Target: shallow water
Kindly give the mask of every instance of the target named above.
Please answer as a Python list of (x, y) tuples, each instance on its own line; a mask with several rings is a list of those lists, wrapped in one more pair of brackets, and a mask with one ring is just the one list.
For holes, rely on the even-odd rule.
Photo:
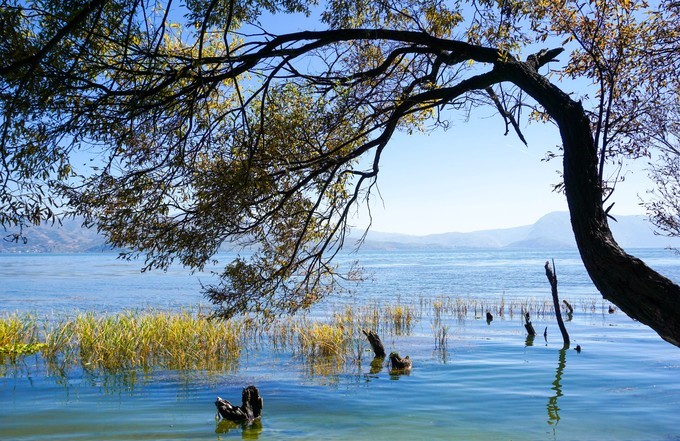
[[(654, 332), (619, 313), (609, 314), (589, 283), (574, 251), (554, 252), (562, 298), (594, 300), (594, 308), (578, 308), (568, 325), (573, 347), (579, 343), (583, 351), (564, 350), (553, 315), (538, 315), (532, 320), (539, 335), (529, 343), (519, 314), (499, 316), (490, 324), (469, 314), (467, 320), (445, 317), (450, 332), (446, 349), (436, 350), (430, 317), (423, 317), (409, 336), (382, 335), (386, 348), (410, 355), (415, 366), (409, 375), (390, 375), (386, 368), (371, 374), (369, 351), (338, 369), (321, 369), (289, 354), (252, 350), (244, 353), (234, 370), (217, 372), (135, 371), (117, 375), (70, 370), (64, 376), (48, 371), (38, 356), (30, 356), (0, 372), (0, 440), (66, 440), (293, 439), (297, 440), (406, 439), (619, 439), (623, 440), (680, 439), (677, 411), (680, 404), (680, 350), (662, 341)], [(4, 286), (0, 291), (0, 307), (5, 310), (30, 310), (42, 314), (75, 309), (110, 311), (145, 305), (174, 308), (194, 305), (201, 300), (195, 277), (179, 269), (167, 273), (138, 274), (133, 263), (119, 262), (106, 255), (54, 256), (0, 256), (0, 272)], [(415, 301), (420, 297), (549, 298), (549, 287), (543, 271), (544, 253), (466, 251), (442, 253), (364, 253), (359, 256), (376, 281), (358, 288), (356, 295), (326, 302)], [(263, 421), (249, 428), (214, 420), (216, 395), (239, 402), (241, 387), (255, 383), (265, 400)], [(648, 263), (677, 280), (680, 264), (671, 253), (650, 250), (640, 252)], [(320, 307), (319, 315), (332, 306)], [(541, 334), (548, 327), (547, 341)]]

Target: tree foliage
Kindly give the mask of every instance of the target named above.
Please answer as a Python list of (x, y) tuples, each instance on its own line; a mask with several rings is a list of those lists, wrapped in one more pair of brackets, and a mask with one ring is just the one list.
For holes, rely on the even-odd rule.
[[(381, 155), (396, 131), (428, 131), (445, 128), (452, 113), (490, 105), (520, 138), (522, 115), (557, 122), (567, 149), (573, 116), (584, 109), (537, 73), (567, 47), (572, 51), (565, 63), (551, 63), (553, 74), (585, 83), (580, 99), (588, 108), (587, 143), (596, 147), (600, 174), (588, 183), (589, 204), (601, 211), (605, 159), (648, 154), (650, 134), (667, 137), (667, 128), (659, 122), (665, 106), (677, 105), (677, 3), (663, 1), (657, 9), (635, 1), (551, 1), (475, 0), (468, 3), (434, 0), (331, 0), (321, 5), (301, 0), (191, 0), (182, 5), (145, 0), (37, 1), (3, 0), (0, 12), (3, 37), (0, 41), (0, 103), (2, 107), (0, 221), (7, 229), (53, 219), (60, 204), (103, 232), (112, 245), (146, 256), (145, 268), (165, 268), (174, 260), (198, 270), (206, 267), (222, 245), (258, 246), (252, 256), (226, 264), (220, 284), (205, 289), (221, 317), (244, 311), (271, 314), (306, 308), (327, 294), (341, 278), (331, 259), (342, 248), (356, 205), (370, 198), (378, 175)], [(318, 15), (322, 29), (277, 34), (267, 29), (286, 15)], [(547, 43), (554, 49), (536, 50)]]
[[(646, 2), (601, 0), (590, 2), (539, 2), (533, 17), (543, 21), (536, 29), (541, 40), (553, 35), (564, 37), (564, 43), (574, 46), (568, 64), (557, 74), (562, 78), (567, 77), (573, 80), (585, 79), (590, 81), (594, 87), (578, 95), (585, 103), (592, 123), (595, 142), (600, 152), (599, 177), (605, 183), (606, 199), (611, 195), (617, 180), (622, 179), (621, 171), (623, 158), (649, 157), (656, 149), (667, 150), (666, 142), (671, 135), (669, 121), (677, 120), (680, 95), (680, 84), (677, 73), (680, 68), (680, 8), (678, 2), (661, 2), (655, 10)], [(619, 165), (606, 174), (605, 165), (609, 159)]]

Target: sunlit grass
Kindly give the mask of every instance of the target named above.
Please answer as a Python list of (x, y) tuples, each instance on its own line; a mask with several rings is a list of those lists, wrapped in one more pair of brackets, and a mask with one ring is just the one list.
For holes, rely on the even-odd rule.
[[(62, 371), (78, 366), (87, 371), (121, 372), (137, 369), (163, 368), (179, 370), (220, 371), (234, 367), (243, 350), (288, 352), (302, 360), (309, 372), (335, 372), (348, 362), (360, 361), (370, 346), (360, 330), (369, 328), (383, 337), (402, 338), (410, 335), (417, 323), (425, 317), (430, 320), (434, 350), (447, 351), (451, 320), (483, 319), (487, 310), (500, 320), (521, 320), (523, 311), (529, 312), (532, 317), (554, 314), (552, 302), (547, 299), (483, 299), (440, 296), (435, 298), (420, 298), (410, 303), (399, 300), (396, 304), (380, 304), (344, 305), (322, 318), (304, 316), (281, 318), (274, 322), (260, 324), (256, 319), (245, 317), (227, 321), (209, 320), (200, 311), (184, 311), (174, 312), (150, 310), (124, 312), (116, 314), (83, 313), (70, 317), (37, 318), (30, 314), (10, 314), (0, 317), (0, 362), (13, 361), (20, 356), (39, 352), (52, 368)], [(575, 310), (587, 315), (607, 311), (607, 304), (597, 298), (570, 300)]]
[(387, 324), (390, 331), (397, 335), (406, 335), (410, 333), (417, 319), (416, 310), (415, 306), (399, 303), (395, 305), (387, 305), (384, 310), (384, 319)]
[(27, 314), (21, 315), (15, 313), (5, 316), (0, 322), (0, 346), (1, 348), (20, 343), (28, 344), (36, 341), (37, 333), (37, 329), (35, 320), (32, 316)]
[(0, 320), (0, 347), (10, 347), (20, 344), (40, 345), (38, 348), (45, 358), (52, 362), (58, 360), (63, 364), (79, 364), (85, 369), (99, 369), (113, 371), (130, 368), (159, 366), (174, 369), (218, 369), (239, 356), (243, 346), (242, 321), (210, 321), (192, 312), (128, 311), (119, 314), (103, 315), (88, 313), (78, 315), (73, 318), (61, 318), (47, 322), (42, 326), (30, 316), (11, 315)]
[(0, 321), (0, 362), (3, 362), (5, 357), (9, 357), (10, 361), (14, 359), (18, 356), (33, 354), (43, 349), (45, 344), (39, 341), (37, 323), (34, 317), (27, 314), (22, 315), (16, 314), (10, 314)]
[(323, 357), (334, 357), (343, 358), (351, 337), (351, 332), (347, 332), (347, 329), (334, 323), (325, 323), (302, 321), (298, 323), (295, 332), (297, 339), (296, 350), (303, 355), (310, 357), (320, 356)]
[(231, 358), (237, 358), (242, 348), (241, 321), (210, 321), (191, 312), (126, 312), (118, 315), (99, 317), (89, 314), (76, 318), (74, 333), (79, 346), (81, 363), (86, 366), (95, 366), (110, 370), (131, 367), (138, 367), (162, 366), (174, 369), (208, 369), (218, 367)]

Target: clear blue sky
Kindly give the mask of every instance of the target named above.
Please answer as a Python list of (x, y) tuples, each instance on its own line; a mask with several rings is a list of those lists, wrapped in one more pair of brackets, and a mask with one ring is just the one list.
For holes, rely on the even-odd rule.
[[(551, 185), (560, 181), (561, 159), (557, 158), (549, 162), (541, 161), (548, 150), (555, 151), (560, 141), (557, 129), (552, 125), (532, 124), (524, 129), (529, 146), (525, 147), (513, 132), (504, 137), (504, 125), (499, 117), (490, 118), (474, 117), (468, 123), (462, 121), (447, 131), (439, 131), (432, 135), (400, 135), (389, 144), (383, 155), (378, 181), (382, 202), (375, 195), (371, 206), (373, 221), (372, 230), (422, 235), (446, 232), (461, 232), (510, 227), (531, 224), (550, 211), (567, 211), (564, 195), (552, 191)], [(626, 180), (618, 186), (612, 199), (616, 204), (612, 212), (618, 214), (643, 214), (637, 194), (643, 195), (650, 184), (643, 167), (645, 160), (636, 165), (637, 170), (626, 175)], [(364, 213), (353, 223), (358, 227), (365, 227), (368, 217)]]

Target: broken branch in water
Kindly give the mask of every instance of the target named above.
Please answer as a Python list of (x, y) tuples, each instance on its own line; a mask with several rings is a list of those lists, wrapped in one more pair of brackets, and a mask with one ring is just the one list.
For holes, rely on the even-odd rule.
[[(569, 348), (570, 344), (570, 339), (565, 326), (562, 318), (558, 296), (557, 283), (556, 270), (554, 273), (550, 266), (550, 262), (546, 261), (545, 267), (546, 275), (548, 279), (551, 286), (551, 290), (555, 312), (556, 317), (558, 325), (562, 335), (564, 344), (564, 349)], [(555, 267), (553, 259), (553, 269)]]
[(529, 335), (534, 336), (536, 335), (536, 332), (530, 320), (530, 315), (527, 311), (524, 317), (525, 319), (525, 328), (527, 331)]

